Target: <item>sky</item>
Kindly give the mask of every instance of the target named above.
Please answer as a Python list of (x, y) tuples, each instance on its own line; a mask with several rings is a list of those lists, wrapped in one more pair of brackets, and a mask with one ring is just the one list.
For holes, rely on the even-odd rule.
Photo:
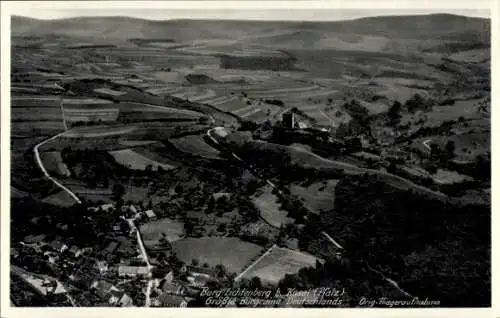
[[(185, 19), (225, 19), (248, 20), (300, 20), (323, 21), (346, 20), (370, 16), (426, 14), (435, 13), (449, 13), (477, 17), (490, 18), (489, 6), (484, 4), (489, 2), (482, 0), (475, 0), (474, 3), (477, 9), (455, 9), (451, 3), (460, 1), (435, 0), (433, 5), (442, 4), (442, 9), (421, 9), (427, 7), (426, 0), (421, 0), (412, 5), (413, 9), (409, 9), (402, 6), (401, 1), (391, 9), (380, 9), (381, 5), (374, 5), (378, 0), (367, 1), (357, 0), (351, 0), (350, 4), (370, 3), (374, 9), (364, 9), (368, 6), (359, 6), (363, 9), (353, 9), (351, 5), (346, 8), (340, 8), (331, 4), (336, 2), (320, 1), (302, 2), (298, 5), (284, 1), (265, 2), (258, 6), (259, 1), (246, 2), (247, 6), (243, 8), (240, 4), (238, 9), (228, 7), (229, 2), (219, 2), (214, 5), (197, 1), (185, 1), (182, 5), (166, 2), (150, 2), (149, 4), (137, 7), (136, 4), (141, 2), (124, 1), (120, 3), (108, 2), (81, 3), (81, 5), (64, 5), (72, 2), (59, 2), (55, 4), (32, 2), (21, 2), (9, 8), (10, 13), (39, 19), (56, 19), (83, 16), (126, 16), (154, 20)], [(272, 5), (276, 8), (268, 8)]]

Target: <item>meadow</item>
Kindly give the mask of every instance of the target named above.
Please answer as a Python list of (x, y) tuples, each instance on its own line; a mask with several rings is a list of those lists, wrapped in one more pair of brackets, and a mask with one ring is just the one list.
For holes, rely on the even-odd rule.
[(252, 243), (246, 242), (234, 237), (204, 237), (200, 238), (186, 238), (178, 240), (172, 243), (172, 247), (179, 259), (188, 264), (194, 259), (198, 260), (200, 264), (208, 263), (212, 267), (220, 264), (226, 267), (228, 272), (239, 273), (254, 259), (262, 252), (262, 247)]
[(293, 219), (287, 217), (288, 212), (281, 209), (277, 196), (272, 193), (270, 188), (265, 188), (267, 189), (263, 189), (262, 193), (252, 198), (252, 202), (257, 208), (260, 212), (260, 215), (267, 223), (276, 228), (278, 228), (282, 225), (293, 222)]
[(316, 263), (319, 259), (311, 255), (301, 252), (285, 248), (283, 248), (273, 245), (263, 256), (249, 266), (237, 279), (259, 277), (263, 283), (277, 284), (286, 274), (295, 274), (302, 268), (311, 267), (315, 267)]
[(138, 153), (131, 149), (124, 149), (120, 150), (115, 150), (109, 152), (114, 158), (118, 163), (130, 169), (135, 170), (145, 170), (150, 165), (154, 171), (160, 167), (166, 170), (172, 169), (176, 167), (169, 164), (164, 163), (156, 161), (146, 157), (139, 153)]

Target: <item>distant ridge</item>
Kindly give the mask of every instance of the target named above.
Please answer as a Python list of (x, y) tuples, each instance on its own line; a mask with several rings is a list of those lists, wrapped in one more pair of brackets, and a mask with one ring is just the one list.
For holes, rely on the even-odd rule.
[(436, 39), (490, 43), (491, 23), (490, 19), (449, 14), (431, 14), (425, 15), (391, 16), (367, 17), (353, 20), (333, 21), (268, 21), (246, 20), (194, 20), (184, 19), (159, 21), (120, 16), (112, 17), (82, 17), (51, 20), (41, 20), (19, 16), (11, 16), (11, 32), (13, 36), (38, 36), (53, 35), (103, 39), (111, 41), (121, 41), (133, 38), (171, 38), (177, 41), (187, 41), (195, 39), (238, 39), (250, 34), (261, 34), (272, 30), (295, 31), (306, 30), (377, 36), (383, 36), (389, 38), (426, 39)]

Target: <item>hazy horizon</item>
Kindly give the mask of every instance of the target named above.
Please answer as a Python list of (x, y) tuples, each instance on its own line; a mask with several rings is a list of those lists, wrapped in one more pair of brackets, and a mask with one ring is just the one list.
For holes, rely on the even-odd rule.
[(370, 17), (391, 16), (408, 16), (415, 15), (448, 14), (477, 18), (491, 19), (490, 10), (481, 9), (475, 10), (454, 10), (450, 9), (436, 10), (425, 10), (417, 9), (413, 10), (391, 9), (380, 10), (374, 9), (329, 9), (325, 10), (313, 9), (271, 9), (267, 10), (245, 9), (210, 9), (206, 10), (192, 9), (155, 10), (149, 9), (136, 10), (124, 9), (119, 10), (113, 9), (85, 9), (81, 10), (69, 9), (62, 9), (58, 10), (42, 10), (35, 13), (28, 12), (21, 10), (14, 10), (11, 14), (17, 16), (41, 20), (55, 20), (77, 18), (118, 17), (124, 17), (156, 21), (181, 20), (231, 20), (254, 21), (334, 21), (351, 20)]

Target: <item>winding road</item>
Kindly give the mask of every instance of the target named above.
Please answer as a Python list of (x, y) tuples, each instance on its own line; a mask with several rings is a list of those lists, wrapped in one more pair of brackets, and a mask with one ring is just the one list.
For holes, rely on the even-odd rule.
[(35, 146), (34, 149), (35, 158), (38, 165), (46, 177), (52, 181), (57, 186), (66, 192), (79, 204), (81, 204), (81, 202), (79, 198), (68, 188), (62, 184), (54, 178), (49, 174), (44, 166), (40, 156), (39, 148), (48, 142), (53, 140), (61, 136), (61, 135), (65, 133), (63, 132), (43, 141)]

